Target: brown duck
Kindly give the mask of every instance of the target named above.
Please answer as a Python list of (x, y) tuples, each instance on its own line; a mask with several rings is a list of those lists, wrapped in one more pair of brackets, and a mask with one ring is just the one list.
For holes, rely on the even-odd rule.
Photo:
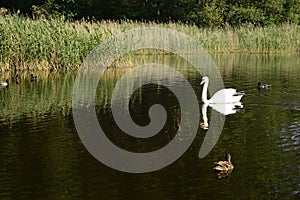
[(228, 153), (226, 154), (227, 160), (228, 161), (223, 161), (215, 162), (216, 166), (213, 169), (217, 170), (215, 171), (223, 172), (227, 172), (232, 171), (234, 167), (231, 161), (231, 157), (230, 153)]

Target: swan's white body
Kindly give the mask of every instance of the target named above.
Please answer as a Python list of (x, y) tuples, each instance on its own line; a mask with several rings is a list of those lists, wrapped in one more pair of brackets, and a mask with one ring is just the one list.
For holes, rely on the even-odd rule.
[(208, 100), (207, 97), (207, 91), (209, 82), (209, 78), (205, 76), (205, 77), (202, 78), (201, 86), (204, 82), (204, 84), (202, 92), (202, 101), (203, 103), (214, 104), (236, 103), (240, 102), (241, 99), (244, 94), (243, 92), (237, 92), (236, 89), (230, 88), (226, 89), (222, 89), (218, 91)]
[(202, 111), (203, 123), (200, 124), (202, 129), (206, 130), (210, 127), (209, 126), (207, 114), (207, 107), (209, 106), (218, 112), (224, 115), (227, 115), (234, 114), (238, 111), (243, 109), (243, 106), (241, 102), (236, 102), (238, 103), (215, 104), (217, 103), (212, 104), (206, 103), (202, 104)]
[(238, 111), (243, 109), (243, 106), (241, 102), (238, 102), (236, 103), (217, 104), (209, 104), (209, 106), (213, 108), (215, 110), (224, 115), (227, 115), (234, 114)]

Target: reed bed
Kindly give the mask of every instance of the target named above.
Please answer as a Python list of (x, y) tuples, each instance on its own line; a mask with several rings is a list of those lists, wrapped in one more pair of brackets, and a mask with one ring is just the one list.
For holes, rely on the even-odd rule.
[(1, 71), (36, 70), (53, 70), (57, 69), (72, 70), (78, 68), (89, 53), (92, 50), (103, 41), (115, 34), (134, 28), (148, 27), (150, 26), (170, 28), (187, 34), (198, 41), (209, 53), (230, 53), (234, 52), (270, 54), (277, 53), (300, 53), (300, 29), (299, 25), (286, 24), (278, 26), (261, 27), (245, 26), (241, 27), (209, 28), (202, 28), (192, 25), (171, 22), (163, 24), (152, 22), (148, 23), (129, 21), (103, 21), (93, 22), (84, 20), (72, 22), (62, 18), (41, 18), (33, 19), (15, 14), (0, 15), (0, 67)]

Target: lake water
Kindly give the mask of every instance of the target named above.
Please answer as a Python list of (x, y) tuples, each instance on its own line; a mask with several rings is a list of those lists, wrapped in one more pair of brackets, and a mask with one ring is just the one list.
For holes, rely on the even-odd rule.
[[(170, 165), (160, 170), (148, 173), (136, 174), (121, 172), (110, 168), (95, 159), (84, 147), (74, 125), (72, 111), (72, 92), (76, 73), (37, 73), (39, 79), (35, 82), (30, 82), (29, 74), (20, 73), (21, 78), (19, 84), (11, 82), (9, 88), (0, 88), (0, 199), (222, 199), (300, 199), (300, 55), (252, 55), (234, 54), (232, 55), (212, 55), (219, 69), (226, 87), (230, 87), (245, 91), (246, 95), (242, 99), (244, 109), (234, 114), (227, 115), (222, 133), (212, 151), (205, 157), (200, 159), (198, 153), (207, 131), (199, 128), (195, 139), (190, 147), (180, 158)], [(126, 69), (110, 69), (98, 86), (96, 105), (97, 115), (101, 125), (109, 138), (120, 147), (135, 152), (148, 152), (163, 147), (173, 138), (177, 131), (180, 123), (179, 105), (174, 94), (167, 89), (153, 84), (144, 86), (135, 92), (130, 104), (130, 110), (134, 121), (141, 126), (149, 123), (148, 113), (149, 107), (155, 103), (161, 103), (169, 114), (165, 125), (158, 135), (148, 139), (137, 139), (122, 133), (114, 122), (110, 107), (110, 96), (116, 82)], [(200, 102), (202, 89), (199, 84), (202, 75), (198, 74), (185, 63), (170, 56), (163, 56), (159, 61), (163, 64), (172, 64), (185, 76), (195, 91)], [(213, 169), (215, 161), (224, 160), (225, 152), (230, 152), (235, 169), (227, 177), (219, 178)], [(270, 90), (258, 90), (256, 86), (259, 81), (273, 85)], [(1, 81), (12, 76), (10, 74), (0, 74)], [(208, 119), (211, 115), (212, 108), (207, 107)], [(171, 79), (173, 84), (179, 84), (176, 79)], [(201, 102), (198, 108), (201, 112)]]

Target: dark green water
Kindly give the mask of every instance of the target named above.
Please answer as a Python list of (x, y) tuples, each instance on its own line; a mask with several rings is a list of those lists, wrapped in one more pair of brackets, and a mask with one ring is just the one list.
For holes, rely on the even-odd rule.
[[(117, 171), (104, 165), (91, 156), (80, 141), (73, 121), (72, 110), (72, 91), (76, 73), (64, 73), (38, 74), (38, 82), (30, 83), (28, 74), (21, 74), (20, 84), (11, 83), (9, 87), (0, 89), (0, 199), (222, 199), (300, 199), (300, 59), (298, 55), (272, 56), (242, 55), (215, 55), (214, 59), (218, 66), (226, 87), (232, 87), (247, 92), (242, 100), (244, 107), (243, 111), (227, 116), (222, 134), (212, 151), (203, 159), (198, 158), (199, 149), (207, 131), (199, 128), (196, 138), (187, 152), (179, 159), (167, 167), (154, 172), (142, 174), (131, 174)], [(142, 125), (149, 123), (148, 110), (152, 104), (157, 103), (164, 105), (169, 115), (166, 124), (159, 134), (152, 138), (143, 140), (130, 137), (122, 133), (114, 123), (110, 108), (110, 96), (115, 82), (123, 72), (119, 70), (111, 70), (98, 86), (96, 109), (100, 123), (110, 139), (124, 149), (140, 152), (152, 151), (166, 145), (177, 132), (179, 109), (176, 97), (166, 88), (155, 85), (144, 86), (132, 96), (130, 107), (132, 116), (137, 124)], [(182, 63), (176, 64), (173, 57), (163, 57), (163, 63), (175, 65), (177, 69), (185, 75), (197, 94), (199, 101), (201, 97), (200, 75)], [(219, 179), (213, 169), (214, 161), (223, 160), (225, 151), (230, 151), (235, 169), (228, 177)], [(256, 86), (259, 80), (272, 85), (271, 90), (257, 90)], [(0, 74), (1, 80), (5, 80), (11, 74)], [(212, 111), (208, 107), (208, 118)], [(174, 84), (178, 84), (174, 78)]]

